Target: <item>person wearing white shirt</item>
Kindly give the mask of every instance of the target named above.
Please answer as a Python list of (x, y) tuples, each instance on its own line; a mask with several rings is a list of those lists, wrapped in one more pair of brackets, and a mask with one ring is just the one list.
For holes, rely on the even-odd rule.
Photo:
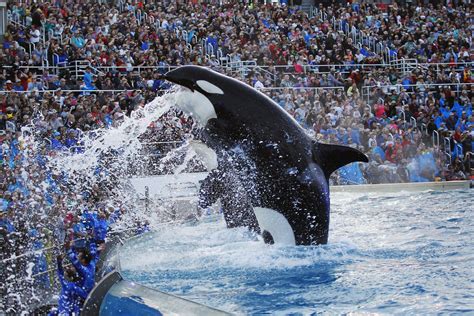
[(264, 84), (262, 82), (263, 79), (261, 75), (258, 75), (257, 78), (256, 82), (254, 84), (254, 88), (256, 89), (260, 89), (264, 88)]
[(40, 40), (41, 33), (37, 27), (33, 27), (30, 31), (30, 42), (34, 44), (38, 43)]

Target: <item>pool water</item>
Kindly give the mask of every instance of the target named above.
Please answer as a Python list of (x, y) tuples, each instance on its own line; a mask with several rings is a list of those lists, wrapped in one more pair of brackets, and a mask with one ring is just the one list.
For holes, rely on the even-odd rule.
[(474, 312), (474, 189), (464, 191), (400, 193), (385, 194), (333, 193), (329, 245), (320, 246), (296, 247), (268, 245), (244, 229), (226, 229), (223, 219), (205, 222), (195, 226), (166, 226), (149, 235), (129, 242), (121, 254), (122, 269), (125, 278), (214, 307), (237, 314), (257, 314), (262, 313), (283, 314), (340, 313), (425, 314)]

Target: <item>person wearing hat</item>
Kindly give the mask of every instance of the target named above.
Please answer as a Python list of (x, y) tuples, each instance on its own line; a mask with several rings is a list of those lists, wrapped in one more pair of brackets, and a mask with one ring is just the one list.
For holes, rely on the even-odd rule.
[(12, 91), (13, 89), (13, 82), (11, 80), (7, 80), (5, 83), (5, 85), (4, 89), (7, 91)]

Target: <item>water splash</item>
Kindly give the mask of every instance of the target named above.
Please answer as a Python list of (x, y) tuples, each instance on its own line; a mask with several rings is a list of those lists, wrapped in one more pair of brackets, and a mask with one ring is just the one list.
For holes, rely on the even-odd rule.
[(170, 111), (175, 102), (178, 93), (173, 92), (157, 97), (151, 102), (133, 112), (130, 117), (124, 117), (123, 121), (117, 128), (101, 129), (92, 131), (84, 135), (81, 140), (84, 149), (82, 153), (73, 155), (67, 153), (57, 157), (51, 162), (62, 168), (66, 168), (69, 172), (80, 171), (93, 171), (101, 162), (101, 156), (111, 151), (118, 151), (120, 155), (120, 163), (134, 159), (140, 152), (142, 148), (142, 143), (139, 137), (145, 133), (152, 123), (157, 121)]
[[(158, 223), (168, 221), (175, 215), (165, 212), (171, 207), (167, 204), (151, 204), (147, 209), (143, 204), (128, 181), (130, 177), (147, 171), (148, 163), (152, 162), (158, 165), (165, 164), (174, 173), (185, 171), (187, 165), (196, 155), (185, 145), (170, 151), (163, 160), (147, 150), (146, 143), (151, 137), (158, 138), (153, 133), (166, 133), (170, 129), (182, 130), (176, 120), (175, 106), (181, 92), (177, 90), (171, 90), (167, 93), (157, 97), (151, 102), (131, 113), (130, 117), (124, 116), (121, 122), (115, 122), (110, 128), (101, 128), (85, 132), (76, 131), (77, 146), (72, 150), (66, 147), (56, 150), (50, 150), (52, 144), (46, 141), (43, 117), (40, 112), (31, 124), (22, 128), (18, 146), (22, 157), (17, 180), (29, 193), (24, 199), (24, 205), (32, 212), (27, 214), (14, 214), (25, 225), (25, 236), (30, 229), (47, 228), (54, 232), (55, 242), (61, 245), (65, 236), (55, 232), (68, 211), (75, 214), (86, 209), (92, 210), (111, 208), (115, 210), (123, 208), (127, 210), (115, 229), (122, 229), (146, 221)], [(33, 266), (35, 261), (28, 257), (26, 265), (20, 267), (16, 261), (12, 261), (7, 268), (16, 272), (9, 275), (13, 278), (4, 281), (9, 285), (8, 300), (16, 302), (11, 304), (17, 314), (28, 310), (33, 306), (29, 302), (40, 297), (42, 292), (37, 292)], [(179, 137), (188, 138), (187, 129)]]

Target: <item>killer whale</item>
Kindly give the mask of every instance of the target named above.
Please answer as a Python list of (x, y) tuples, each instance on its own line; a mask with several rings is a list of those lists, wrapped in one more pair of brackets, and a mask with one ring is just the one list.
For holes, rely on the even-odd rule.
[(165, 79), (186, 88), (178, 96), (176, 103), (181, 109), (190, 114), (204, 127), (202, 137), (205, 144), (219, 155), (240, 145), (255, 166), (252, 190), (256, 197), (252, 201), (253, 209), (261, 231), (266, 241), (295, 245), (327, 244), (330, 214), (329, 176), (338, 168), (355, 161), (369, 162), (367, 156), (359, 151), (350, 147), (319, 143), (311, 139), (300, 125), (285, 111), (271, 99), (257, 90), (237, 80), (200, 66), (183, 66), (170, 71), (164, 75)]

